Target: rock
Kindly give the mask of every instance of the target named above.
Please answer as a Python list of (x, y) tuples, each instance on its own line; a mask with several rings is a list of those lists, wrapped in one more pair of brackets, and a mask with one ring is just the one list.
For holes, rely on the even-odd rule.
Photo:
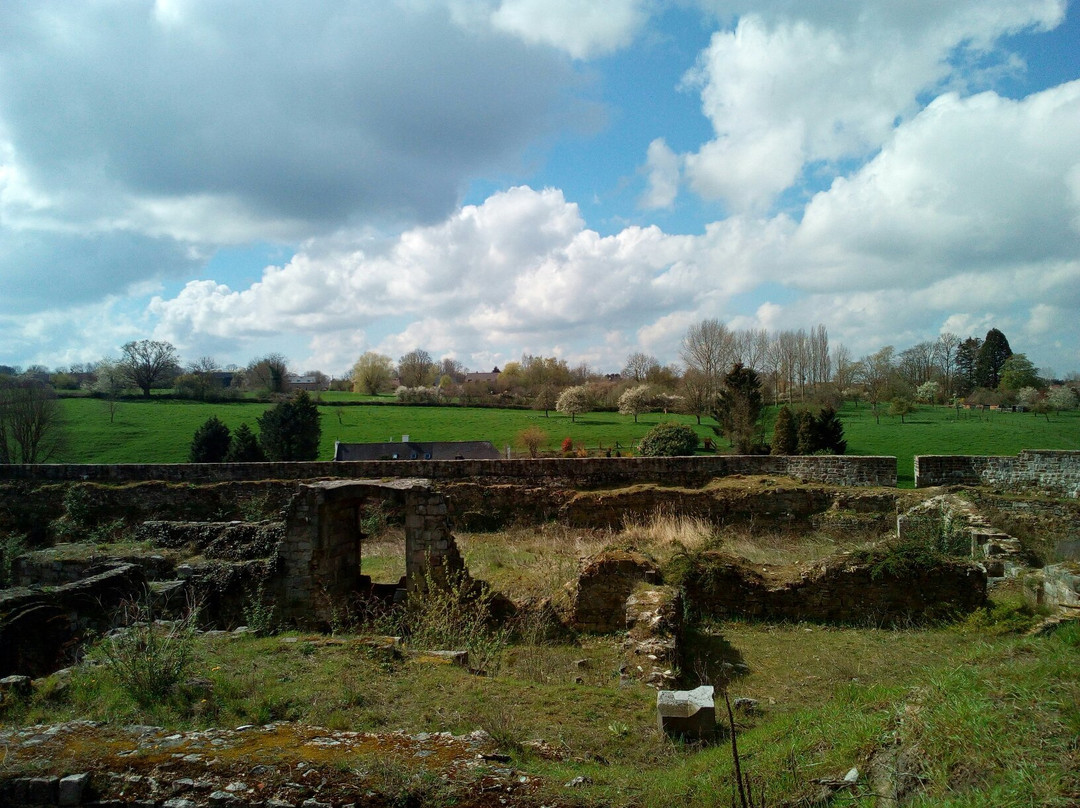
[(844, 782), (853, 784), (858, 782), (859, 776), (859, 771), (857, 767), (853, 767), (847, 772), (843, 778)]
[(716, 730), (714, 696), (714, 690), (712, 686), (705, 685), (689, 691), (657, 691), (657, 708), (659, 728), (670, 736), (706, 740), (715, 736)]
[(733, 709), (741, 711), (747, 714), (756, 714), (759, 710), (759, 701), (755, 699), (744, 697), (733, 699), (732, 704)]
[(576, 788), (592, 784), (592, 779), (584, 775), (576, 777), (564, 784), (564, 788)]
[(467, 651), (441, 650), (418, 651), (416, 658), (422, 661), (450, 663), (465, 668), (469, 667), (469, 656)]
[(32, 692), (33, 688), (32, 681), (30, 677), (22, 675), (11, 675), (0, 679), (0, 698), (9, 695), (22, 698), (29, 696)]
[(62, 808), (68, 808), (81, 805), (84, 791), (89, 780), (89, 773), (74, 774), (60, 779), (58, 787), (58, 805)]
[(223, 806), (238, 803), (239, 799), (235, 795), (225, 791), (218, 790), (211, 793), (208, 798), (210, 805), (217, 806)]

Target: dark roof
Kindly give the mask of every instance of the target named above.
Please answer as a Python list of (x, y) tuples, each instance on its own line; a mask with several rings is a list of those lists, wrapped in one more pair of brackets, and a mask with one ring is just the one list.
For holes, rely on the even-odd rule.
[(409, 442), (361, 443), (336, 443), (334, 461), (361, 461), (397, 459), (406, 460), (500, 459), (501, 455), (490, 441), (432, 442)]

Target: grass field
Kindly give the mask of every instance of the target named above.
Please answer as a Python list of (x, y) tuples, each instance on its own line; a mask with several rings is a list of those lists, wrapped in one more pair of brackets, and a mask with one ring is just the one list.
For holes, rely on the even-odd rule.
[[(697, 427), (694, 417), (654, 413), (641, 416), (636, 424), (632, 417), (609, 412), (589, 413), (572, 420), (553, 411), (548, 418), (536, 411), (454, 407), (366, 406), (321, 406), (322, 430), (319, 459), (331, 460), (335, 441), (352, 442), (398, 441), (405, 434), (418, 441), (489, 440), (502, 451), (508, 444), (516, 454), (521, 451), (515, 436), (526, 427), (538, 426), (549, 434), (548, 451), (556, 450), (566, 436), (592, 450), (631, 445), (658, 422), (673, 420), (692, 425), (703, 439), (713, 435), (707, 423)], [(899, 485), (913, 486), (913, 457), (918, 454), (1014, 455), (1022, 449), (1080, 449), (1080, 412), (1057, 413), (1047, 418), (1027, 413), (957, 411), (947, 407), (923, 407), (904, 419), (883, 415), (878, 424), (867, 405), (846, 406), (841, 413), (850, 454), (897, 456)], [(186, 462), (191, 438), (198, 426), (213, 414), (234, 429), (244, 422), (256, 430), (256, 420), (269, 405), (255, 402), (203, 403), (172, 400), (124, 401), (118, 405), (113, 423), (105, 402), (87, 398), (62, 399), (67, 443), (56, 462), (89, 463)], [(326, 401), (355, 401), (360, 397), (339, 393)]]

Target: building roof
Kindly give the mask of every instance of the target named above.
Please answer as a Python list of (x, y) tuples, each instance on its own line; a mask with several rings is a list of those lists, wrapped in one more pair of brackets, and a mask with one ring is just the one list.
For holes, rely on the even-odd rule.
[(430, 442), (401, 441), (401, 442), (367, 443), (335, 443), (334, 461), (409, 460), (495, 459), (500, 459), (501, 455), (490, 441)]

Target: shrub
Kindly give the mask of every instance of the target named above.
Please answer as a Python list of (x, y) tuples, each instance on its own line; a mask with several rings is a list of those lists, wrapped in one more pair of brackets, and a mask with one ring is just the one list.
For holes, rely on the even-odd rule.
[(229, 428), (215, 416), (211, 416), (194, 433), (189, 453), (189, 463), (216, 463), (224, 461), (230, 447), (231, 437)]
[(25, 539), (21, 535), (12, 533), (0, 537), (0, 590), (14, 585), (14, 566), (16, 558), (25, 552)]
[(538, 456), (539, 449), (542, 445), (546, 444), (549, 438), (548, 433), (539, 427), (535, 426), (530, 426), (518, 433), (517, 438), (517, 442), (527, 450), (530, 457), (534, 458)]
[(797, 452), (797, 431), (796, 422), (789, 407), (785, 406), (779, 410), (774, 427), (771, 454), (776, 455), (791, 455)]
[(267, 410), (258, 420), (261, 447), (269, 460), (276, 461), (301, 461), (317, 459), (321, 429), (318, 408), (305, 391), (301, 391), (291, 400), (283, 402)]
[(567, 454), (573, 450), (573, 441), (569, 436), (563, 439), (561, 445), (561, 449), (562, 453)]
[(258, 438), (246, 423), (242, 423), (233, 434), (228, 451), (224, 458), (225, 462), (263, 462), (266, 458), (264, 453), (258, 442)]
[(642, 456), (684, 456), (693, 455), (699, 443), (698, 435), (691, 427), (677, 423), (665, 422), (655, 426), (642, 438), (639, 444), (639, 451)]

